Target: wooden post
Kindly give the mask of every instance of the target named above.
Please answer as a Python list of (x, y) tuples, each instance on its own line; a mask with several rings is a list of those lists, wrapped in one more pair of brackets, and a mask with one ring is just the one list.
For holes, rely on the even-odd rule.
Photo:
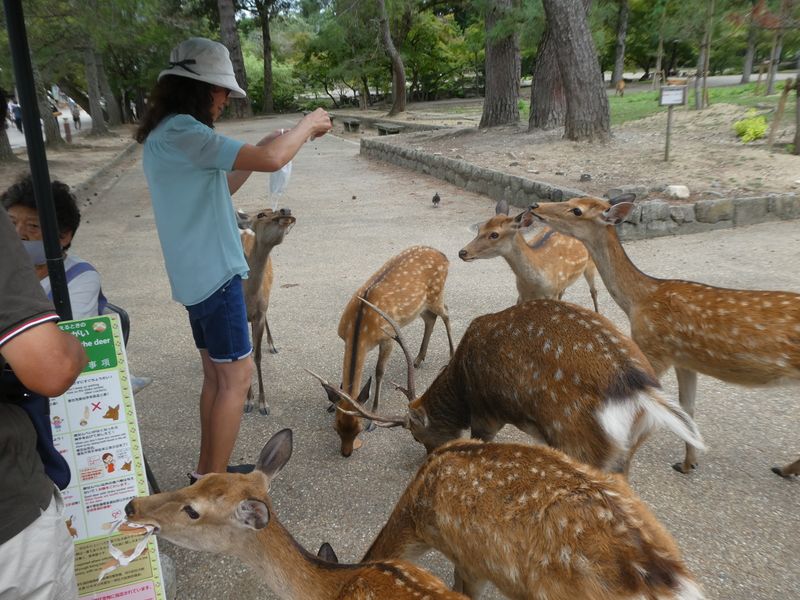
[(783, 91), (780, 98), (776, 113), (771, 126), (767, 146), (771, 150), (784, 112), (789, 93), (794, 86), (794, 79), (788, 79), (785, 83)]
[(665, 157), (664, 158), (665, 162), (669, 160), (670, 141), (671, 137), (673, 114), (673, 105), (669, 105), (668, 108), (667, 129), (666, 132)]

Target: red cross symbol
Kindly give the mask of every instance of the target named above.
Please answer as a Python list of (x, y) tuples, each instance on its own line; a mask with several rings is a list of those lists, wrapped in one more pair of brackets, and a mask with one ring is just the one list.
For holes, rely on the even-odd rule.
[(101, 408), (100, 406), (101, 402), (96, 402), (98, 403), (91, 402), (92, 406), (92, 411), (100, 410)]

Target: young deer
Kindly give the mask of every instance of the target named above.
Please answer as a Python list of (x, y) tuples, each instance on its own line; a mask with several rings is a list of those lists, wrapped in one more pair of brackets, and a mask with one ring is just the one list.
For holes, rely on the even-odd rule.
[[(586, 244), (612, 297), (630, 318), (632, 336), (647, 357), (659, 377), (672, 365), (678, 380), (680, 405), (693, 416), (698, 372), (727, 382), (752, 386), (773, 384), (788, 380), (800, 380), (800, 295), (787, 292), (725, 289), (688, 281), (653, 278), (639, 271), (626, 254), (613, 226), (622, 222), (633, 208), (634, 195), (626, 194), (612, 203), (592, 198), (576, 198), (563, 203), (531, 206), (532, 213), (555, 229), (576, 237)], [(684, 461), (673, 466), (685, 474), (697, 465), (695, 448), (687, 446)]]
[(409, 563), (397, 560), (383, 560), (362, 564), (333, 564), (320, 559), (303, 549), (277, 519), (268, 492), (271, 480), (289, 460), (292, 450), (292, 430), (284, 429), (276, 434), (262, 449), (255, 471), (249, 474), (210, 474), (197, 481), (194, 485), (177, 491), (132, 499), (125, 509), (128, 519), (139, 524), (154, 526), (157, 534), (176, 544), (190, 549), (234, 556), (251, 566), (276, 595), (287, 600), (418, 600), (425, 597), (438, 600), (463, 600), (464, 596), (448, 590), (442, 582), (429, 573)]
[[(263, 209), (251, 221), (240, 213), (237, 216), (240, 226), (248, 225), (241, 235), (243, 247), (250, 270), (249, 277), (242, 282), (247, 311), (247, 319), (251, 324), (255, 363), (257, 368), (259, 389), (259, 412), (263, 415), (269, 414), (269, 407), (265, 399), (262, 370), (262, 338), (266, 329), (268, 349), (270, 353), (277, 353), (267, 319), (268, 302), (273, 280), (273, 269), (270, 254), (273, 248), (282, 242), (285, 236), (296, 220), (289, 209), (281, 209), (275, 212), (270, 209)], [(244, 408), (246, 414), (253, 410), (253, 393), (251, 385)]]
[[(376, 346), (380, 347), (376, 366), (373, 411), (378, 406), (383, 375), (392, 349), (392, 338), (384, 331), (382, 319), (361, 302), (359, 298), (364, 298), (380, 307), (404, 327), (419, 316), (424, 322), (423, 339), (413, 367), (418, 367), (425, 358), (429, 341), (437, 316), (441, 317), (446, 329), (451, 357), (453, 349), (448, 310), (444, 302), (444, 290), (448, 269), (448, 261), (444, 254), (430, 247), (416, 246), (407, 249), (390, 259), (358, 289), (345, 308), (338, 327), (338, 335), (345, 343), (342, 377), (342, 388), (353, 398), (359, 387), (366, 355)], [(335, 426), (341, 441), (341, 454), (347, 457), (362, 444), (357, 438), (362, 429), (361, 419), (343, 412), (337, 412)]]
[(503, 256), (515, 275), (519, 295), (517, 303), (538, 299), (561, 299), (566, 289), (582, 274), (588, 283), (595, 311), (599, 312), (595, 282), (596, 269), (583, 244), (572, 237), (563, 235), (549, 228), (544, 228), (528, 243), (519, 231), (531, 225), (533, 218), (527, 210), (513, 218), (508, 216), (509, 209), (508, 202), (500, 201), (496, 206), (496, 215), (480, 226), (477, 236), (459, 252), (459, 257), (466, 262)]
[[(425, 445), (428, 452), (448, 441), (460, 437), (462, 430), (470, 428), (472, 437), (490, 442), (505, 424), (511, 424), (526, 433), (596, 468), (627, 473), (634, 453), (653, 428), (663, 424), (687, 442), (703, 449), (701, 437), (690, 417), (674, 403), (665, 399), (648, 361), (634, 343), (600, 315), (575, 305), (549, 300), (539, 300), (517, 305), (498, 313), (478, 317), (469, 325), (454, 355), (425, 393), (417, 399), (410, 356), (397, 324), (379, 308), (372, 307), (395, 328), (395, 337), (409, 362), (407, 396), (410, 402), (406, 416), (388, 417), (372, 413), (353, 401), (338, 410), (372, 419), (377, 423), (408, 428), (416, 440)], [(350, 396), (321, 380), (332, 401)]]
[(626, 84), (624, 79), (620, 78), (615, 85), (615, 96), (617, 96), (624, 97), (624, 93)]
[(515, 444), (497, 444), (463, 440), (452, 442), (434, 451), (421, 467), (395, 507), (388, 520), (362, 560), (367, 561), (390, 558), (417, 559), (431, 549), (438, 550), (454, 563), (456, 590), (476, 599), (489, 580), (509, 599), (588, 600), (700, 600), (704, 596), (683, 561), (674, 540), (619, 475), (610, 475), (581, 464), (553, 448)]

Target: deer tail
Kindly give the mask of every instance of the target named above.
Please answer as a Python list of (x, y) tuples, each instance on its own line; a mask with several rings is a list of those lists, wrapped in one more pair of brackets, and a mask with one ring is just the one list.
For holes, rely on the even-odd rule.
[(663, 397), (656, 389), (650, 389), (638, 395), (639, 404), (646, 414), (647, 418), (651, 425), (664, 426), (672, 431), (690, 445), (701, 451), (706, 449), (704, 442), (697, 426), (693, 419), (674, 401)]

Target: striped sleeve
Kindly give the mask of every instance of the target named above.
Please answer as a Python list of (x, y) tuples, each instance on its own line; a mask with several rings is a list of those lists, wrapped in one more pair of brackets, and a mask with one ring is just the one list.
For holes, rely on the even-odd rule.
[(50, 312), (31, 317), (0, 333), (0, 347), (1, 347), (16, 336), (31, 328), (50, 321), (59, 321), (59, 316), (54, 312)]

